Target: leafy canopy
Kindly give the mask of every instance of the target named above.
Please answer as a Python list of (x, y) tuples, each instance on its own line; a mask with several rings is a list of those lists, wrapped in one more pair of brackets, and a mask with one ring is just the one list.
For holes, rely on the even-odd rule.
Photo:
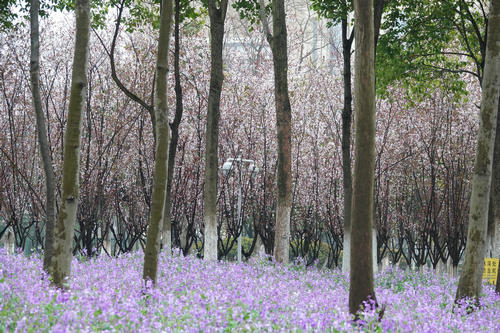
[(384, 87), (399, 81), (413, 94), (425, 94), (431, 88), (443, 88), (454, 93), (457, 97), (467, 93), (462, 73), (470, 73), (480, 78), (482, 74), (481, 36), (484, 32), (485, 23), (481, 1), (459, 0), (452, 1), (448, 0), (402, 0), (396, 2), (392, 1), (387, 4), (386, 13), (382, 22), (382, 34), (379, 39), (377, 49), (377, 80), (379, 93), (384, 93)]

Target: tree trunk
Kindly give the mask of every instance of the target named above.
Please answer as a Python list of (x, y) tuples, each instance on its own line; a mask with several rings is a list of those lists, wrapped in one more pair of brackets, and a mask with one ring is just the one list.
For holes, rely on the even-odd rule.
[(289, 249), (291, 206), (291, 107), (289, 98), (287, 73), (288, 67), (286, 18), (284, 0), (272, 0), (273, 29), (272, 36), (268, 30), (267, 20), (265, 23), (267, 39), (272, 49), (274, 69), (276, 118), (277, 124), (278, 161), (277, 168), (277, 195), (276, 218), (274, 244), (274, 256), (276, 261), (285, 264), (289, 263)]
[[(352, 181), (351, 154), (352, 99), (351, 70), (351, 52), (353, 37), (353, 31), (348, 38), (347, 33), (347, 17), (341, 20), (343, 57), (344, 99), (344, 104), (342, 112), (342, 152), (343, 174), (344, 213), (344, 236), (343, 251), (342, 272), (350, 272), (351, 225), (350, 222), (351, 218), (352, 200)], [(385, 0), (375, 0), (374, 5), (374, 46), (375, 52), (378, 39), (381, 23), (382, 12), (385, 4)], [(376, 256), (376, 242), (373, 246)], [(376, 272), (376, 264), (374, 268)]]
[(30, 74), (33, 105), (35, 111), (37, 134), (45, 177), (46, 193), (45, 211), (46, 211), (43, 267), (48, 272), (53, 252), (54, 227), (55, 223), (55, 186), (54, 173), (48, 140), (47, 132), (40, 93), (39, 78), (39, 73), (40, 69), (39, 64), (39, 5), (39, 0), (31, 0), (30, 13), (30, 31), (31, 49)]
[(171, 125), (171, 136), (168, 153), (167, 188), (166, 192), (164, 212), (163, 233), (162, 239), (163, 241), (163, 246), (169, 254), (172, 246), (171, 239), (171, 193), (176, 153), (178, 142), (179, 125), (181, 123), (183, 111), (183, 94), (180, 79), (180, 67), (179, 63), (180, 51), (180, 36), (179, 32), (180, 24), (180, 0), (175, 0), (175, 15), (174, 38), (174, 71), (175, 83), (176, 105), (174, 120)]
[(500, 1), (492, 0), (490, 8), (488, 26), (488, 33), (484, 75), (482, 83), (482, 98), (480, 116), (480, 123), (477, 144), (477, 148), (471, 195), (468, 232), (464, 263), (459, 281), (455, 300), (458, 301), (466, 297), (474, 298), (478, 301), (482, 288), (482, 276), (486, 246), (488, 210), (490, 195), (491, 178), (493, 151), (495, 140), (497, 115), (499, 103), (500, 81)]
[(351, 49), (353, 38), (353, 34), (347, 37), (347, 19), (342, 19), (342, 41), (343, 57), (344, 101), (342, 113), (342, 148), (343, 182), (344, 208), (344, 232), (342, 270), (344, 273), (350, 271), (350, 254), (351, 226), (350, 222), (351, 218), (352, 188), (351, 148), (352, 99), (351, 70)]
[(500, 111), (500, 100), (499, 102), (499, 111), (497, 111), (496, 133), (495, 138), (491, 185), (488, 221), (488, 227), (487, 231), (488, 235), (488, 244), (489, 250), (486, 256), (495, 257), (500, 257), (500, 116), (498, 116), (498, 112)]
[(75, 4), (76, 27), (75, 38), (75, 44), (70, 97), (68, 111), (67, 127), (65, 133), (62, 190), (62, 199), (60, 211), (54, 231), (54, 250), (49, 271), (52, 277), (52, 282), (58, 287), (63, 288), (65, 284), (65, 279), (71, 275), (72, 246), (79, 194), (79, 172), (81, 125), (82, 113), (85, 101), (87, 81), (87, 73), (90, 23), (90, 7), (89, 0), (77, 0)]
[(208, 0), (208, 6), (210, 19), (211, 69), (210, 88), (208, 100), (207, 121), (206, 127), (205, 174), (205, 194), (204, 201), (205, 207), (204, 224), (204, 259), (209, 260), (217, 260), (218, 254), (218, 239), (216, 210), (217, 190), (218, 154), (218, 140), (220, 108), (220, 98), (222, 89), (223, 77), (223, 65), (222, 56), (224, 33), (224, 23), (227, 10), (228, 0), (222, 0), (219, 9), (216, 0)]
[(350, 264), (351, 268), (349, 298), (349, 309), (356, 317), (364, 302), (370, 300), (376, 301), (374, 289), (372, 245), (374, 169), (375, 165), (375, 84), (374, 61), (374, 17), (372, 0), (355, 0), (354, 3), (355, 13), (355, 110), (356, 114), (355, 121), (356, 126), (354, 180), (351, 217), (351, 259)]
[(159, 255), (166, 187), (167, 183), (169, 127), (168, 118), (167, 84), (168, 62), (168, 56), (170, 36), (173, 12), (173, 0), (162, 0), (162, 10), (160, 16), (160, 27), (156, 68), (154, 99), (154, 105), (156, 128), (156, 147), (154, 173), (150, 219), (147, 234), (143, 273), (144, 280), (150, 280), (156, 285), (158, 265), (158, 255)]

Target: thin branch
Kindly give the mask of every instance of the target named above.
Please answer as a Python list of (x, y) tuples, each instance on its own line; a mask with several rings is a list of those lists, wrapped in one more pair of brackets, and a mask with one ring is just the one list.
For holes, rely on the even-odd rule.
[(1, 147), (0, 146), (0, 151), (7, 159), (10, 163), (11, 167), (18, 173), (25, 182), (31, 192), (33, 193), (34, 197), (38, 202), (44, 214), (46, 213), (45, 206), (39, 195), (39, 194), (33, 187), (30, 180), (28, 178), (20, 169), (16, 163), (8, 153)]
[(125, 4), (125, 0), (122, 0), (118, 9), (118, 15), (116, 23), (110, 50), (107, 49), (104, 42), (94, 29), (93, 30), (110, 59), (111, 75), (112, 78), (122, 92), (128, 97), (140, 105), (144, 108), (151, 114), (153, 113), (153, 106), (148, 104), (139, 97), (125, 86), (118, 77), (116, 72), (115, 57), (114, 58), (118, 35), (120, 28), (121, 20)]
[(486, 48), (485, 42), (482, 37), (481, 33), (476, 21), (471, 13), (468, 5), (465, 5), (465, 8), (467, 12), (469, 19), (474, 29), (474, 31), (479, 41), (481, 50)]
[(460, 16), (461, 20), (460, 19), (460, 24), (454, 21), (453, 23), (462, 36), (468, 52), (476, 65), (477, 69), (477, 75), (476, 75), (479, 79), (480, 82), (481, 80), (481, 74), (480, 65), (478, 60), (474, 53), (470, 44), (469, 41), (467, 34), (467, 30), (465, 26), (465, 23), (462, 16)]
[(228, 0), (222, 0), (221, 3), (220, 7), (221, 13), (221, 18), (224, 23), (225, 19), (227, 11), (228, 4)]
[(484, 25), (487, 26), (488, 14), (486, 12), (482, 1), (478, 1), (481, 11), (483, 18), (484, 19), (486, 24)]
[(272, 45), (273, 36), (272, 35), (269, 28), (269, 24), (265, 8), (264, 0), (259, 0), (260, 10), (261, 21), (266, 38), (270, 45)]
[(443, 72), (455, 73), (459, 74), (463, 73), (470, 74), (478, 78), (479, 78), (479, 75), (477, 73), (467, 70), (454, 70), (447, 68), (445, 68), (438, 66), (428, 64), (424, 64), (424, 66), (430, 67), (434, 69), (439, 70)]
[(463, 56), (471, 58), (475, 60), (476, 58), (472, 55), (469, 53), (458, 52), (444, 51), (440, 51), (442, 52), (430, 53), (414, 54), (414, 56), (419, 57), (426, 57), (440, 55), (452, 55)]

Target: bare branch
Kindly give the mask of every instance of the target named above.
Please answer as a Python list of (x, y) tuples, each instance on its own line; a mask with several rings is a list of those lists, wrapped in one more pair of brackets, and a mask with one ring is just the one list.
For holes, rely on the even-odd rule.
[(98, 39), (109, 57), (110, 61), (111, 72), (111, 76), (113, 80), (124, 94), (132, 100), (140, 105), (144, 108), (151, 114), (153, 114), (153, 106), (148, 104), (134, 93), (127, 88), (117, 76), (115, 60), (114, 56), (118, 34), (120, 29), (121, 19), (123, 13), (125, 0), (122, 0), (118, 9), (118, 14), (110, 50), (108, 51), (104, 42), (94, 29), (93, 30)]

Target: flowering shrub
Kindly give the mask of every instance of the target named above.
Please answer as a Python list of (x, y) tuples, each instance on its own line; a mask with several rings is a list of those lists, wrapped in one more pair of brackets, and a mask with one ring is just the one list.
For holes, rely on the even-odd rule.
[(180, 331), (184, 332), (241, 331), (304, 331), (473, 332), (500, 332), (500, 298), (491, 287), (485, 286), (480, 308), (468, 315), (459, 308), (452, 312), (456, 280), (429, 272), (419, 273), (390, 268), (376, 277), (377, 301), (387, 306), (381, 322), (377, 321), (378, 315), (369, 303), (357, 326), (352, 326), (352, 318), (348, 312), (348, 277), (337, 270), (319, 270), (315, 268), (297, 269), (276, 264), (264, 258), (257, 258), (243, 264), (231, 262), (207, 262), (191, 256), (185, 257), (178, 254), (160, 256), (158, 284), (155, 288), (144, 284), (142, 278), (142, 253), (129, 253), (116, 258), (98, 257), (83, 261), (73, 260), (72, 277), (68, 280), (69, 290), (62, 292), (50, 287), (48, 279), (41, 269), (41, 260), (38, 256), (8, 255), (0, 248), (0, 331), (37, 331), (70, 332), (77, 331)]

